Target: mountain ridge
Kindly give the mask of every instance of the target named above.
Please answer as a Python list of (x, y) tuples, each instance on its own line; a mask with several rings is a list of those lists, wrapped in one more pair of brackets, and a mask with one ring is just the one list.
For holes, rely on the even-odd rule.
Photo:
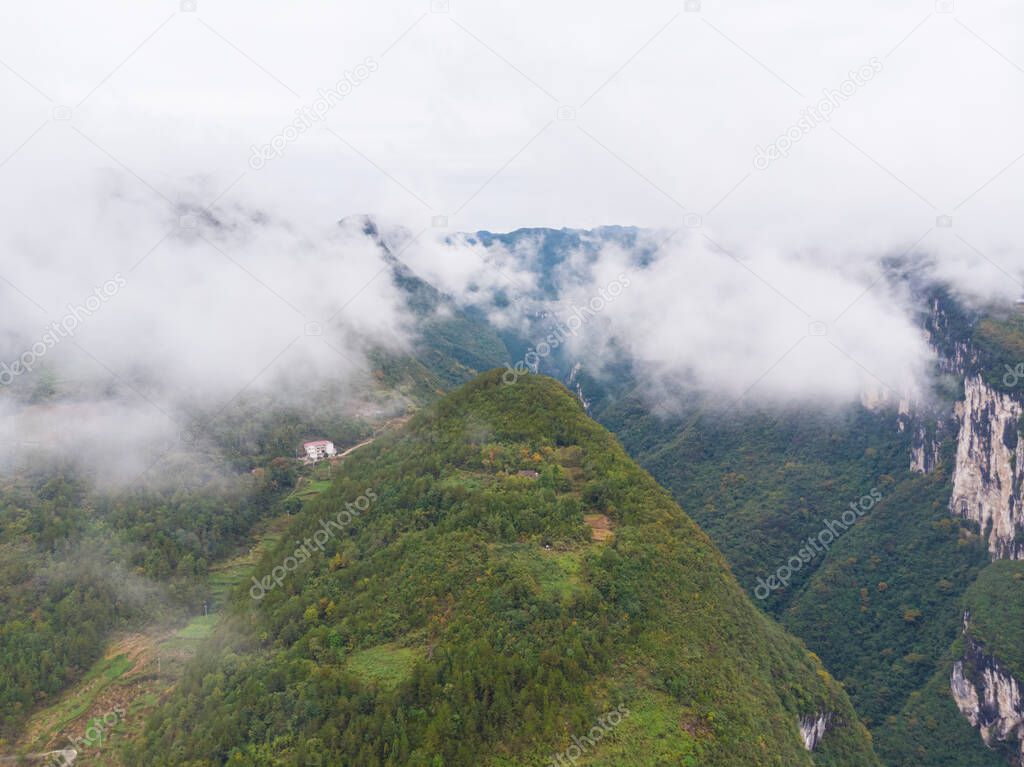
[[(305, 764), (316, 749), (352, 764), (543, 764), (575, 743), (572, 736), (590, 731), (600, 714), (623, 704), (631, 712), (590, 755), (593, 764), (809, 765), (877, 766), (868, 737), (842, 690), (809, 651), (751, 605), (709, 539), (557, 381), (532, 375), (505, 386), (499, 369), (482, 375), (415, 416), (400, 433), (387, 435), (350, 458), (336, 484), (297, 519), (288, 539), (309, 537), (325, 517), (371, 486), (380, 500), (262, 600), (245, 621), (256, 636), (237, 644), (221, 636), (223, 654), (199, 664), (185, 679), (170, 706), (152, 722), (141, 757), (146, 764)], [(827, 716), (829, 725), (813, 753), (805, 744), (800, 722)], [(602, 516), (612, 536), (600, 540), (586, 524)], [(271, 706), (257, 679), (276, 679)], [(293, 546), (286, 541), (264, 563), (278, 562)], [(333, 690), (328, 708), (316, 689)], [(221, 691), (212, 698), (196, 697), (204, 689)]]

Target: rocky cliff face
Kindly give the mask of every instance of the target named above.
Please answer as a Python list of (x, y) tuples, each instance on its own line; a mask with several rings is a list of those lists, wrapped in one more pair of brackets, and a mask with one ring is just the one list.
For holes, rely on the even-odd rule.
[(971, 371), (975, 371), (979, 363), (979, 354), (962, 332), (954, 332), (947, 309), (949, 299), (941, 300), (937, 297), (931, 299), (929, 311), (924, 321), (925, 330), (937, 354), (939, 372), (958, 375), (963, 375)]
[[(927, 426), (919, 425), (914, 430), (911, 448), (911, 455), (910, 470), (919, 473), (930, 473), (940, 464), (940, 452), (941, 442), (928, 432)], [(939, 421), (939, 428), (943, 424)]]
[(832, 714), (827, 712), (813, 716), (801, 716), (799, 720), (799, 725), (801, 736), (805, 746), (808, 751), (813, 751), (830, 728), (832, 721)]
[(567, 388), (575, 392), (577, 399), (588, 414), (590, 413), (590, 403), (583, 391), (582, 385), (578, 379), (578, 376), (582, 368), (582, 363), (577, 362), (573, 365), (566, 383)]
[[(995, 657), (986, 653), (983, 647), (968, 635), (965, 639), (965, 652), (963, 658), (955, 662), (950, 679), (950, 688), (954, 699), (961, 712), (979, 732), (986, 745), (990, 747), (1005, 744), (1015, 756), (1014, 764), (1024, 767), (1024, 701), (1021, 690), (1021, 683), (1004, 669)], [(969, 625), (969, 614), (965, 614), (965, 633)]]
[(1024, 442), (1020, 437), (1018, 422), (1024, 409), (1016, 400), (987, 386), (978, 375), (965, 378), (965, 400), (957, 405), (956, 415), (960, 422), (950, 506), (952, 512), (979, 523), (993, 558), (1024, 559), (1024, 514), (1022, 510), (1022, 488), (1024, 484)]
[[(902, 394), (898, 402), (897, 429), (900, 433), (906, 432), (911, 435), (911, 452), (909, 468), (912, 472), (931, 473), (941, 464), (941, 451), (943, 444), (955, 434), (956, 425), (948, 408), (930, 397), (915, 396), (910, 390)], [(923, 331), (935, 356), (937, 373), (963, 375), (968, 366), (974, 363), (974, 356), (967, 342), (954, 342), (949, 337), (949, 321), (941, 302), (936, 298), (930, 302), (930, 309), (923, 321)]]
[(951, 438), (955, 431), (955, 424), (950, 412), (939, 412), (938, 408), (932, 405), (903, 409), (902, 402), (897, 424), (899, 432), (909, 431), (911, 435), (911, 450), (910, 471), (929, 474), (941, 464), (941, 451), (943, 443)]

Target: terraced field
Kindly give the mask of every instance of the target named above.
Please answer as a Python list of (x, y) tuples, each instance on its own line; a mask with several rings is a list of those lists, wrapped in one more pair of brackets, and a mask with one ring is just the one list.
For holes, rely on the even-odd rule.
[(185, 664), (208, 633), (207, 625), (217, 616), (199, 616), (180, 628), (153, 627), (144, 632), (123, 636), (112, 642), (105, 656), (83, 678), (53, 705), (40, 711), (29, 721), (18, 749), (23, 752), (36, 752), (59, 748), (75, 748), (80, 753), (76, 765), (107, 765), (117, 767), (124, 765), (118, 754), (120, 744), (140, 732), (147, 715), (181, 675)]
[[(140, 632), (117, 637), (110, 644), (103, 658), (51, 705), (37, 712), (29, 721), (13, 750), (24, 759), (59, 749), (77, 749), (76, 767), (135, 767), (124, 762), (121, 746), (141, 734), (148, 716), (167, 695), (180, 678), (187, 663), (217, 628), (230, 598), (247, 584), (265, 551), (277, 545), (295, 517), (287, 514), (266, 521), (255, 528), (250, 549), (211, 567), (210, 580), (211, 600), (204, 613), (181, 623), (153, 625)], [(386, 684), (405, 673), (409, 650), (381, 648), (376, 654), (370, 652), (362, 660), (365, 672)], [(293, 494), (304, 503), (314, 499), (331, 486), (330, 466), (318, 466), (312, 475), (301, 479)], [(372, 438), (349, 449), (344, 455), (372, 442)], [(0, 764), (17, 758), (13, 756), (0, 756)]]
[[(113, 641), (104, 657), (75, 685), (50, 706), (38, 712), (31, 718), (17, 747), (18, 753), (37, 753), (59, 748), (74, 748), (79, 751), (75, 766), (130, 767), (122, 760), (120, 746), (140, 734), (149, 714), (180, 678), (188, 661), (217, 627), (230, 595), (253, 575), (255, 565), (266, 549), (276, 544), (293, 518), (287, 515), (270, 520), (260, 526), (254, 536), (255, 543), (249, 550), (212, 568), (211, 582), (212, 602), (207, 615), (198, 615), (179, 625), (154, 625), (141, 632), (122, 636)], [(306, 498), (315, 497), (323, 488), (317, 487), (316, 492)]]

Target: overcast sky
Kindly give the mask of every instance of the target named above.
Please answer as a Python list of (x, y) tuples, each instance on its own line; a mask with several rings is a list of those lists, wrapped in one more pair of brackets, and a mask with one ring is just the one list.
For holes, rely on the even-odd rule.
[[(481, 255), (461, 248), (442, 254), (435, 241), (449, 231), (626, 224), (683, 232), (608, 317), (635, 352), (672, 371), (696, 367), (703, 383), (745, 380), (777, 358), (814, 321), (842, 319), (847, 329), (828, 336), (858, 361), (835, 394), (849, 397), (869, 379), (902, 380), (922, 370), (928, 355), (898, 299), (881, 289), (847, 308), (877, 278), (879, 257), (910, 251), (934, 257), (937, 271), (974, 296), (1017, 297), (1024, 260), (1018, 216), (1024, 170), (1024, 7), (1008, 1), (779, 2), (657, 0), (643, 3), (507, 2), (280, 3), (278, 2), (19, 3), (7, 8), (0, 32), (0, 218), (0, 346), (7, 358), (117, 272), (127, 284), (82, 331), (73, 355), (99, 376), (149, 365), (174, 383), (234, 391), (289, 349), (284, 365), (307, 372), (321, 353), (344, 371), (360, 363), (352, 332), (401, 346), (409, 328), (388, 285), (374, 281), (380, 255), (333, 226), (343, 216), (366, 212), (425, 234), (409, 257), (454, 290), (480, 279)], [(776, 373), (790, 388), (835, 364), (835, 350)], [(308, 340), (307, 325), (327, 321), (340, 328), (326, 351)], [(195, 234), (207, 213), (232, 223), (226, 232)], [(807, 386), (832, 391), (821, 373)]]
[[(1018, 164), (991, 180), (1024, 151), (1020, 135), (1024, 10), (1012, 2), (947, 2), (770, 3), (703, 0), (698, 11), (682, 0), (635, 3), (460, 2), (320, 3), (186, 2), (182, 12), (177, 3), (21, 3), (8, 9), (0, 38), (0, 90), (6, 106), (0, 141), (3, 186), (56, 182), (76, 170), (110, 162), (127, 168), (168, 197), (182, 178), (208, 176), (214, 196), (245, 174), (228, 193), (317, 217), (367, 211), (425, 222), (440, 212), (455, 229), (508, 229), (520, 226), (671, 225), (689, 211), (724, 232), (826, 246), (839, 231), (875, 248), (917, 240), (941, 213), (954, 215), (956, 231), (979, 246), (995, 246), (1024, 166)], [(380, 67), (258, 173), (248, 166), (251, 146), (267, 143), (306, 105), (369, 57)], [(770, 144), (812, 106), (874, 58), (882, 69), (765, 171), (754, 167), (755, 147)], [(70, 107), (71, 122), (52, 123), (54, 107)], [(574, 110), (575, 119), (558, 120), (561, 106)]]

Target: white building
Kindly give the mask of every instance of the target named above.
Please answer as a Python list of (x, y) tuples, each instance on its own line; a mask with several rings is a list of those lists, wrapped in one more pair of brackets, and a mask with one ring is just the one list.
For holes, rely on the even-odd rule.
[(321, 460), (327, 457), (336, 455), (336, 449), (334, 443), (328, 440), (314, 440), (316, 441), (304, 442), (303, 447), (308, 461), (315, 462)]

